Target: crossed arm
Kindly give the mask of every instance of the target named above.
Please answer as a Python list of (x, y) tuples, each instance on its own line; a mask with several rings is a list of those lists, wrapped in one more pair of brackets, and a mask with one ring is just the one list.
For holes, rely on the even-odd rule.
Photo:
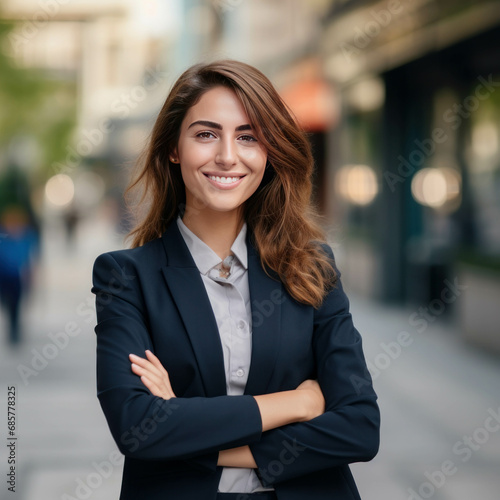
[[(295, 422), (304, 422), (323, 414), (325, 410), (325, 401), (317, 380), (306, 380), (294, 390), (286, 391), (263, 395), (254, 396), (260, 411), (262, 422), (262, 432)], [(134, 354), (129, 355), (132, 372), (140, 377), (141, 381), (152, 394), (167, 400), (176, 397), (171, 386), (168, 373), (159, 360), (150, 350), (145, 350), (146, 359)], [(258, 468), (249, 445), (219, 451), (217, 465), (229, 467), (252, 468)]]
[[(149, 354), (129, 360), (137, 367), (131, 367), (128, 357), (130, 353), (142, 355), (145, 349), (153, 349), (153, 344), (145, 325), (143, 297), (138, 289), (141, 285), (131, 255), (118, 253), (99, 256), (94, 267), (94, 286), (98, 323), (95, 329), (97, 336), (97, 381), (98, 397), (113, 436), (121, 452), (134, 458), (150, 460), (182, 460), (196, 469), (215, 472), (217, 465), (258, 469), (268, 486), (320, 470), (355, 462), (371, 460), (378, 450), (380, 417), (375, 394), (362, 352), (361, 337), (354, 327), (349, 311), (349, 304), (340, 284), (328, 294), (321, 308), (314, 312), (313, 348), (317, 370), (317, 381), (307, 380), (294, 390), (256, 396), (176, 397), (168, 382), (168, 373), (160, 369), (161, 363)], [(273, 473), (276, 460), (282, 460), (283, 469), (278, 477)], [(125, 272), (134, 278), (116, 282)], [(286, 463), (280, 458), (286, 453)], [(294, 460), (288, 459), (291, 452)]]

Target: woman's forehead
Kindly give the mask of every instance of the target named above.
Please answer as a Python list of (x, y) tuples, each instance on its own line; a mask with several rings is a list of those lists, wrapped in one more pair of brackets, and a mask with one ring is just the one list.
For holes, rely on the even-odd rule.
[(252, 125), (243, 105), (234, 90), (223, 86), (217, 86), (203, 93), (199, 100), (191, 107), (187, 111), (184, 120), (184, 124), (187, 129), (193, 122), (201, 120), (213, 122), (222, 125), (222, 128), (244, 125)]

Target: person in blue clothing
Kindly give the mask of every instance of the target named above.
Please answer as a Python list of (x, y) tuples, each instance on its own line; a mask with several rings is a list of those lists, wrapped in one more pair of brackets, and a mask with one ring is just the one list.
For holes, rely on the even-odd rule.
[(20, 311), (22, 300), (30, 288), (32, 266), (38, 245), (38, 239), (36, 231), (30, 223), (27, 211), (20, 205), (8, 205), (0, 214), (0, 302), (7, 314), (9, 333), (8, 337), (10, 344), (15, 345), (19, 344), (21, 340)]
[(112, 434), (125, 459), (120, 499), (265, 500), (360, 499), (348, 464), (372, 459), (378, 451), (380, 418), (377, 400), (363, 354), (360, 335), (354, 326), (338, 270), (311, 201), (313, 162), (309, 143), (270, 81), (258, 69), (237, 61), (226, 60), (192, 66), (182, 74), (172, 88), (160, 112), (129, 190), (138, 192), (137, 223), (131, 233), (133, 248), (101, 254), (94, 263), (92, 292), (96, 294), (97, 326), (97, 394)]

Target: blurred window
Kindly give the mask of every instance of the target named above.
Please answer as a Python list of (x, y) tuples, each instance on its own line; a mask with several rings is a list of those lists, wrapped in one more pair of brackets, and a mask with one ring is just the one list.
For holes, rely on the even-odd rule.
[[(471, 114), (470, 133), (469, 140), (466, 146), (466, 161), (475, 232), (475, 248), (482, 253), (495, 256), (500, 256), (500, 94), (492, 91), (481, 103), (477, 110)], [(496, 75), (491, 79), (496, 82), (500, 79), (500, 75)]]

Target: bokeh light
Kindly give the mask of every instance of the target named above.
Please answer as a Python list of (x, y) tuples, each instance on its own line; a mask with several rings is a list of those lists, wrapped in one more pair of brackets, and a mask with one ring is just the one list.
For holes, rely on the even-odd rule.
[(75, 186), (73, 180), (67, 174), (57, 174), (48, 180), (45, 186), (45, 195), (48, 202), (56, 207), (64, 207), (70, 204), (74, 198), (75, 190)]
[(461, 181), (460, 174), (456, 170), (446, 167), (441, 168), (425, 168), (416, 173), (412, 180), (411, 189), (414, 199), (421, 205), (437, 209), (443, 207), (449, 203), (457, 200), (460, 195), (460, 189)]
[(378, 185), (376, 175), (374, 171), (370, 166), (364, 165), (347, 165), (338, 170), (336, 182), (338, 191), (344, 199), (353, 204), (362, 206), (370, 204), (374, 200), (378, 193)]

